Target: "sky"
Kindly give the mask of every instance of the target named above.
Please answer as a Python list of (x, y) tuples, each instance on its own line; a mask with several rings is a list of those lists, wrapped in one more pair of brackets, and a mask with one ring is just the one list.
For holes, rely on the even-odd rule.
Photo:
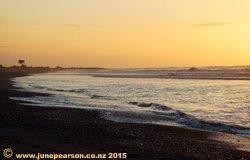
[(161, 67), (206, 66), (217, 66), (250, 65), (250, 0), (214, 0), (21, 0), (0, 0), (0, 64), (6, 66), (17, 65), (17, 59), (25, 59), (28, 66), (60, 66), (69, 67), (73, 66), (84, 67), (107, 67), (116, 68)]

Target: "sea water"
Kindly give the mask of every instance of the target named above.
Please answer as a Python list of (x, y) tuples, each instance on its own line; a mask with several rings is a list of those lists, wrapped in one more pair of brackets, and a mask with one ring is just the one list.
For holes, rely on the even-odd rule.
[(51, 73), (38, 74), (30, 76), (15, 78), (15, 85), (26, 91), (45, 93), (49, 93), (49, 96), (21, 97), (12, 97), (10, 98), (31, 102), (37, 106), (64, 107), (81, 108), (99, 111), (102, 117), (115, 122), (140, 123), (148, 123), (162, 125), (170, 125), (200, 129), (238, 134), (250, 136), (250, 80), (220, 80), (170, 79), (148, 78), (123, 78), (105, 77), (99, 76), (97, 77), (87, 74), (80, 70), (71, 72)]

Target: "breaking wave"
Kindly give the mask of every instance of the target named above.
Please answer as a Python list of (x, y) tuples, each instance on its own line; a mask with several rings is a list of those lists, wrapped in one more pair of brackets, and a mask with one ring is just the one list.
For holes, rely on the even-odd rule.
[(249, 128), (235, 125), (230, 125), (219, 123), (208, 121), (202, 120), (178, 110), (176, 110), (164, 105), (155, 103), (135, 102), (129, 102), (129, 104), (135, 105), (135, 106), (147, 108), (151, 108), (154, 113), (160, 116), (164, 116), (165, 117), (170, 121), (183, 125), (187, 127), (201, 129), (215, 131), (231, 133), (235, 134), (239, 134), (249, 136), (250, 134), (250, 130)]

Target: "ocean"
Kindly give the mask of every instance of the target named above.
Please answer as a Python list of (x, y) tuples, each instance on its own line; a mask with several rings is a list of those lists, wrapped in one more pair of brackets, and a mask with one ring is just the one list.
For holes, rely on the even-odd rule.
[[(97, 71), (92, 71), (76, 70), (74, 71), (68, 71), (53, 73), (46, 73), (31, 75), (33, 76), (20, 77), (13, 79), (15, 86), (19, 87), (23, 90), (32, 92), (47, 93), (51, 95), (47, 96), (25, 97), (10, 97), (13, 99), (21, 100), (27, 102), (26, 105), (36, 105), (39, 107), (66, 107), (79, 108), (99, 111), (101, 116), (106, 119), (117, 122), (136, 123), (144, 123), (177, 126), (205, 130), (223, 132), (250, 136), (250, 80), (228, 80), (218, 79), (214, 80), (196, 79), (174, 79), (160, 78), (151, 74), (151, 71), (144, 71), (143, 76), (135, 77), (128, 77), (127, 73), (116, 71), (116, 75), (119, 74), (119, 77), (107, 76), (112, 74), (108, 71), (103, 72), (97, 76)], [(129, 74), (139, 75), (136, 70)], [(156, 71), (158, 75), (162, 71)], [(152, 76), (144, 76), (150, 74)]]

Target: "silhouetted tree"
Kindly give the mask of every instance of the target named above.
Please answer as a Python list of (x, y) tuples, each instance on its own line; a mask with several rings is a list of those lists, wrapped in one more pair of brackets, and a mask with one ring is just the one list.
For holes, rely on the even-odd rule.
[(21, 67), (26, 67), (25, 62), (25, 60), (18, 60), (18, 63), (21, 64)]

